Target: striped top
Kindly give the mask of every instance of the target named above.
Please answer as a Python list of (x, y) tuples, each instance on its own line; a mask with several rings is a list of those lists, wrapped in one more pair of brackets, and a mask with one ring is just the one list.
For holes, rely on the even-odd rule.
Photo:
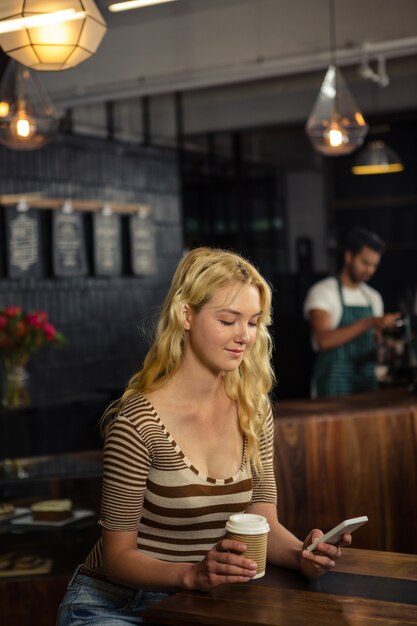
[[(108, 530), (123, 531), (138, 531), (138, 550), (164, 561), (191, 562), (200, 561), (215, 544), (224, 537), (226, 520), (233, 513), (244, 512), (249, 503), (260, 502), (277, 503), (273, 462), (273, 441), (274, 425), (271, 410), (268, 415), (266, 431), (261, 441), (260, 451), (263, 464), (263, 473), (261, 479), (252, 473), (246, 458), (246, 444), (243, 449), (241, 466), (235, 475), (226, 479), (211, 478), (192, 465), (173, 439), (149, 401), (141, 395), (136, 395), (129, 400), (110, 427), (106, 437), (104, 452), (104, 468), (100, 525)], [(86, 558), (85, 564), (93, 568), (102, 567), (100, 539)]]

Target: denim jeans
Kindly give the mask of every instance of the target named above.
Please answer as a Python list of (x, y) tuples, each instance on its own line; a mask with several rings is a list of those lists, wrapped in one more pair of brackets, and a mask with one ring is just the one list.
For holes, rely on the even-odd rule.
[(86, 625), (109, 626), (123, 626), (130, 625), (155, 626), (143, 620), (142, 615), (143, 610), (170, 595), (162, 592), (151, 592), (129, 588), (109, 581), (99, 580), (79, 573), (78, 568), (69, 584), (65, 595), (59, 609), (56, 626), (82, 626)]

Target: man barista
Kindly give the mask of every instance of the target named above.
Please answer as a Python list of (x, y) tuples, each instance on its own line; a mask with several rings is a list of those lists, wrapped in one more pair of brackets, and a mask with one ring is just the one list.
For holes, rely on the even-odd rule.
[(308, 292), (304, 304), (304, 314), (311, 327), (313, 346), (317, 353), (313, 372), (312, 395), (317, 397), (341, 395), (374, 390), (378, 387), (375, 374), (377, 337), (382, 330), (394, 326), (400, 313), (384, 314), (382, 298), (378, 292), (366, 284), (371, 278), (379, 265), (385, 245), (376, 233), (360, 228), (356, 228), (348, 234), (344, 251), (342, 268), (338, 276), (325, 278), (312, 286)]

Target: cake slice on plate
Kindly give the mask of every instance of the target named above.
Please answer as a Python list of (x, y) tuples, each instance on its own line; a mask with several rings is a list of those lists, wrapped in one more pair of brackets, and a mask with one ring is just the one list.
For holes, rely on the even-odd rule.
[(73, 504), (71, 500), (67, 499), (54, 499), (50, 500), (40, 501), (31, 506), (32, 516), (34, 521), (55, 522), (65, 520), (71, 518), (73, 515)]

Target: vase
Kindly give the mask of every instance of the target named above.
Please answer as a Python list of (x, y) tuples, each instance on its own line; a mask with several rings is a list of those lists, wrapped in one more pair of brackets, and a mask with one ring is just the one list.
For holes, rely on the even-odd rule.
[(28, 406), (30, 402), (29, 386), (29, 375), (25, 365), (18, 364), (5, 360), (3, 362), (3, 375), (4, 373), (3, 388), (2, 405), (9, 409), (19, 408)]

